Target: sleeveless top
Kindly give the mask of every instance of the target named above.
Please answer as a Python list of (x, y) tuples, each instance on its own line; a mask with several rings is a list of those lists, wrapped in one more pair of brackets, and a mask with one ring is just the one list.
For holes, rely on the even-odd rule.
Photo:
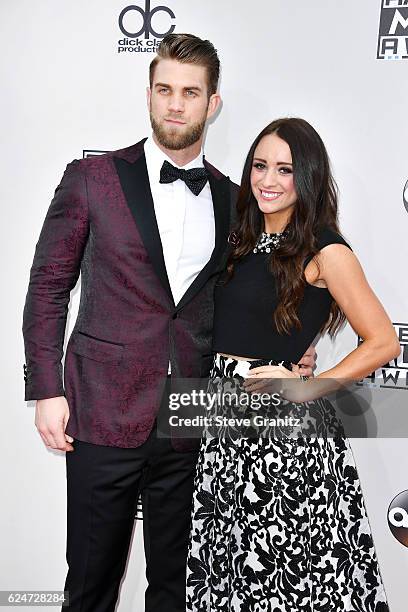
[[(221, 278), (215, 289), (215, 303), (213, 341), (213, 351), (256, 359), (272, 359), (289, 361), (293, 363), (298, 362), (328, 319), (333, 298), (327, 288), (322, 288), (306, 283), (304, 294), (297, 311), (301, 325), (300, 329), (293, 327), (289, 334), (280, 334), (276, 328), (273, 317), (274, 311), (278, 303), (274, 277), (269, 268), (270, 253), (251, 252), (234, 264), (234, 273), (232, 278), (224, 284), (225, 276)], [(319, 251), (330, 244), (342, 244), (351, 249), (350, 245), (336, 232), (328, 228), (324, 228), (318, 233), (317, 242)], [(304, 269), (311, 260), (311, 256), (305, 259)]]

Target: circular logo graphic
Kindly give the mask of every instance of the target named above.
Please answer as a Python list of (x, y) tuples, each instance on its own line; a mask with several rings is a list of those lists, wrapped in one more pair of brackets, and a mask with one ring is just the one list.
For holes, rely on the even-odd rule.
[(406, 211), (408, 212), (408, 181), (407, 181), (404, 188), (403, 193), (403, 200)]
[(388, 510), (388, 524), (391, 532), (398, 541), (405, 546), (408, 547), (408, 489), (398, 494), (392, 501)]
[[(171, 9), (165, 6), (158, 6), (152, 9), (150, 6), (150, 0), (146, 0), (144, 9), (136, 5), (131, 5), (124, 8), (119, 15), (119, 27), (124, 35), (130, 38), (137, 38), (144, 34), (144, 39), (149, 39), (150, 34), (157, 38), (163, 38), (174, 31), (175, 25), (171, 25), (167, 31), (161, 33), (156, 31), (152, 26), (152, 19), (155, 14), (161, 12), (167, 13), (171, 19), (175, 19), (175, 15)], [(131, 31), (124, 26), (124, 21), (128, 16), (128, 12), (132, 12), (132, 16), (136, 12), (141, 16), (143, 25), (138, 31)]]

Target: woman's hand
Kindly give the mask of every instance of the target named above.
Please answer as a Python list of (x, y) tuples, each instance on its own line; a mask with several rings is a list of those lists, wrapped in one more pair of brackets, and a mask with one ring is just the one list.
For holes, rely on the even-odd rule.
[[(248, 375), (243, 384), (243, 386), (247, 392), (253, 393), (262, 391), (266, 393), (278, 393), (282, 394), (284, 386), (282, 379), (295, 379), (299, 380), (301, 376), (299, 372), (295, 372), (288, 369), (283, 366), (279, 366), (266, 365), (250, 369)], [(293, 387), (293, 382), (291, 386)]]
[[(303, 403), (313, 401), (322, 397), (326, 397), (341, 388), (347, 387), (347, 381), (336, 381), (329, 379), (321, 379), (313, 377), (305, 381), (303, 375), (298, 372), (289, 370), (283, 366), (273, 366), (267, 365), (251, 369), (243, 384), (245, 391), (251, 393), (266, 393), (271, 394), (278, 393), (282, 399), (295, 403)], [(352, 382), (348, 380), (348, 385)]]
[(315, 347), (311, 344), (297, 364), (292, 364), (292, 371), (301, 375), (311, 377), (313, 376), (313, 372), (316, 366), (316, 356), (317, 358)]

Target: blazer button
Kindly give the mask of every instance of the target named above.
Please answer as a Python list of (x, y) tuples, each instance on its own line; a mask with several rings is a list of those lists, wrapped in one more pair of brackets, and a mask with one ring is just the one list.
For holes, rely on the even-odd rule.
[(178, 318), (178, 314), (176, 311), (174, 314), (173, 312), (172, 318), (173, 320)]

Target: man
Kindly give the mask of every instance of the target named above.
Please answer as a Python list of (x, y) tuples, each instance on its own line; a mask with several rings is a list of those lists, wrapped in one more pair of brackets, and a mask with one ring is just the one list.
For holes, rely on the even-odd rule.
[[(196, 443), (156, 435), (158, 410), (167, 411), (162, 388), (168, 374), (184, 378), (206, 376), (210, 367), (214, 283), (225, 262), (228, 236), (232, 223), (237, 186), (204, 159), (202, 149), (205, 122), (216, 113), (221, 100), (217, 92), (220, 62), (212, 44), (191, 35), (173, 34), (165, 37), (150, 67), (150, 86), (147, 94), (153, 137), (116, 152), (70, 163), (50, 205), (36, 249), (24, 313), (26, 400), (37, 399), (35, 423), (46, 446), (67, 452), (67, 560), (69, 568), (64, 589), (69, 590), (70, 611), (101, 612), (114, 610), (127, 558), (137, 499), (142, 494), (144, 536), (148, 585), (145, 602), (147, 612), (182, 612), (185, 608), (185, 571), (194, 470), (197, 457)], [(70, 293), (81, 271), (81, 300), (77, 319), (67, 347), (63, 383), (61, 358)]]

